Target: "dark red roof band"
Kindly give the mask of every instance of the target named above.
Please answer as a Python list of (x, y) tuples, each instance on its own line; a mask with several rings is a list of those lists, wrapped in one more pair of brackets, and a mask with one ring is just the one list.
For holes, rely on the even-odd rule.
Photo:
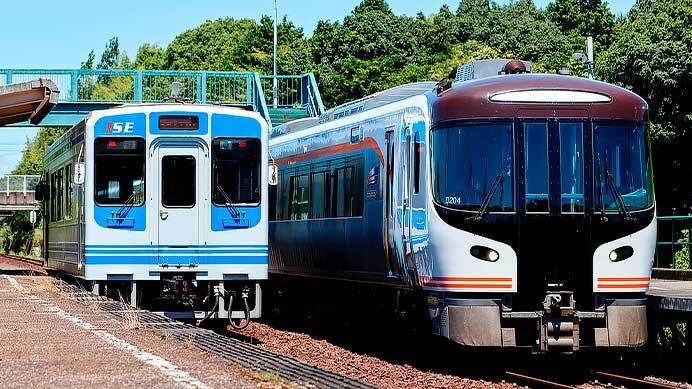
[[(564, 117), (615, 119), (634, 121), (648, 121), (648, 105), (641, 97), (623, 88), (606, 83), (573, 76), (538, 74), (515, 74), (498, 76), (463, 82), (433, 98), (431, 102), (432, 127), (435, 127), (446, 122), (462, 119), (485, 118), (534, 118), (555, 116)], [(610, 102), (592, 103), (534, 103), (494, 102), (489, 99), (499, 93), (536, 90), (551, 90), (589, 92), (610, 97)]]

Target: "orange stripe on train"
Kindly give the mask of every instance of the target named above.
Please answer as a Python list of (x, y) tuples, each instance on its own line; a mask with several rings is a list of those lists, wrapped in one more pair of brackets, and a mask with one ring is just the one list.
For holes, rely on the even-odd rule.
[(650, 277), (600, 277), (596, 279), (600, 282), (621, 282), (630, 281), (628, 282), (637, 281), (646, 281), (646, 282), (650, 281)]
[(597, 287), (601, 289), (622, 289), (647, 288), (649, 287), (649, 283), (641, 283), (637, 284), (598, 284)]
[(512, 277), (502, 277), (433, 277), (421, 276), (421, 278), (427, 280), (448, 282), (461, 281), (478, 281), (499, 282), (512, 282)]
[(454, 289), (465, 288), (470, 288), (493, 289), (511, 289), (513, 285), (509, 284), (486, 284), (464, 283), (456, 283), (458, 284), (450, 283), (433, 283), (424, 283), (424, 286), (433, 287)]

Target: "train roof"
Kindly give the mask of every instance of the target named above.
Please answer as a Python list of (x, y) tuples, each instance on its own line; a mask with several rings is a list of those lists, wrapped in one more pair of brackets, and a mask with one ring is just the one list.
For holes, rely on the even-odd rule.
[(400, 101), (411, 97), (424, 94), (433, 90), (436, 84), (435, 82), (415, 82), (391, 88), (384, 91), (373, 94), (360, 99), (345, 103), (329, 110), (318, 118), (308, 118), (296, 120), (276, 127), (272, 131), (271, 137), (275, 137), (292, 133), (327, 122), (339, 119), (377, 108), (382, 106)]
[(561, 116), (584, 117), (641, 121), (648, 120), (648, 105), (641, 97), (630, 91), (612, 84), (574, 76), (532, 73), (534, 74), (508, 74), (454, 83), (451, 88), (432, 98), (431, 105), (431, 118), (433, 127), (444, 122), (465, 118), (536, 117), (553, 117), (558, 109)]

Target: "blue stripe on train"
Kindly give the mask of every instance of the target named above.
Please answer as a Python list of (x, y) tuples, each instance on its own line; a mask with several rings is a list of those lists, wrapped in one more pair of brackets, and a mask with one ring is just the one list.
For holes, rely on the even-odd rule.
[(177, 254), (234, 254), (238, 253), (243, 254), (268, 254), (268, 249), (246, 250), (227, 249), (219, 250), (203, 250), (199, 249), (193, 250), (186, 250), (182, 249), (178, 250), (172, 249), (98, 249), (86, 248), (84, 253), (91, 254), (160, 254), (164, 255)]
[[(97, 256), (93, 256), (85, 255), (85, 265), (158, 265), (159, 256), (123, 256), (119, 255)], [(198, 257), (199, 261), (193, 262), (202, 266), (207, 265), (264, 265), (268, 264), (268, 255), (262, 255), (260, 256), (208, 256)], [(185, 258), (167, 257), (165, 262), (174, 267), (178, 260), (181, 263), (189, 263), (189, 258)]]
[(268, 248), (268, 245), (264, 244), (265, 245), (183, 245), (179, 246), (171, 245), (127, 245), (113, 244), (111, 245), (85, 245), (85, 248), (202, 248), (200, 249), (209, 248), (264, 248)]

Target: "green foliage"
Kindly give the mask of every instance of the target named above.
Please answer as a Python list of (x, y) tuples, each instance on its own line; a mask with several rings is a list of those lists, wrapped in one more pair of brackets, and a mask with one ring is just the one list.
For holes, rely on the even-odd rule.
[[(10, 216), (0, 219), (0, 240), (2, 243), (2, 247), (6, 252), (27, 253), (31, 246), (34, 239), (31, 223), (29, 221), (28, 212), (13, 212)], [(29, 143), (19, 163), (11, 174), (24, 175), (40, 175), (43, 171), (43, 157), (47, 148), (59, 137), (66, 131), (66, 128), (58, 127), (45, 127), (40, 129), (39, 133), (33, 141)]]
[[(675, 253), (674, 258), (675, 264), (675, 268), (680, 269), (691, 269), (690, 265), (692, 259), (689, 245), (682, 245)], [(689, 229), (681, 230), (682, 237), (676, 242), (683, 243), (688, 243), (692, 242)]]
[(545, 12), (547, 17), (559, 26), (563, 32), (569, 37), (573, 50), (580, 51), (584, 49), (584, 44), (586, 36), (590, 35), (594, 37), (596, 52), (606, 48), (611, 41), (615, 23), (615, 17), (606, 3), (601, 0), (556, 0), (547, 6)]
[(155, 44), (144, 43), (139, 49), (134, 62), (134, 68), (141, 70), (158, 70), (164, 68), (165, 58), (165, 50), (159, 46)]
[(42, 173), (43, 169), (43, 159), (46, 149), (59, 137), (67, 130), (63, 127), (42, 127), (39, 132), (32, 142), (28, 143), (26, 150), (23, 154), (20, 161), (11, 174), (24, 175), (38, 175)]
[(571, 53), (569, 43), (566, 37), (554, 23), (547, 19), (531, 0), (520, 0), (515, 3), (511, 3), (498, 12), (494, 12), (495, 16), (490, 31), (490, 36), (487, 42), (490, 46), (495, 47), (501, 50), (515, 52), (516, 56), (523, 59), (537, 62), (544, 65), (550, 70), (556, 70), (565, 65)]
[(658, 202), (663, 213), (668, 213), (674, 205), (679, 209), (692, 209), (692, 182), (687, 178), (692, 176), (692, 154), (689, 149), (692, 143), (692, 43), (692, 2), (673, 0), (640, 0), (635, 5), (626, 19), (615, 30), (613, 42), (597, 62), (597, 74), (603, 79), (632, 90), (646, 99), (649, 104), (654, 140), (654, 163), (657, 185), (667, 190), (658, 192)]
[[(78, 80), (78, 96), (80, 99), (113, 101), (126, 101), (132, 98), (134, 93), (134, 81), (132, 77), (120, 76), (87, 76)], [(108, 42), (99, 62), (95, 67), (100, 70), (117, 69), (131, 69), (133, 65), (126, 53), (121, 53), (119, 47), (119, 42), (117, 37), (113, 37)], [(93, 69), (93, 65), (95, 56), (93, 49), (89, 54), (87, 60), (82, 63), (81, 69)], [(151, 45), (146, 45), (141, 49), (143, 56), (142, 62), (149, 59), (148, 55)]]
[(688, 1), (661, 0), (639, 2), (626, 22), (617, 29), (615, 40), (599, 62), (600, 73), (604, 79), (632, 89), (647, 99), (651, 106), (652, 119), (659, 123), (669, 122), (678, 125), (677, 132), (682, 133), (690, 128), (692, 109), (692, 55), (692, 27), (692, 4)]
[[(658, 204), (662, 213), (668, 213), (674, 205), (679, 209), (692, 209), (692, 181), (684, 178), (692, 176), (692, 154), (688, 151), (692, 142), (692, 86), (689, 78), (692, 71), (692, 5), (691, 0), (639, 0), (626, 17), (615, 17), (604, 0), (554, 0), (542, 11), (530, 0), (521, 0), (498, 3), (492, 0), (460, 0), (456, 9), (445, 6), (429, 17), (420, 13), (413, 17), (395, 14), (385, 0), (364, 0), (340, 21), (321, 20), (310, 38), (285, 17), (279, 22), (278, 62), (280, 74), (296, 74), (315, 71), (325, 105), (330, 107), (408, 82), (438, 80), (446, 76), (458, 66), (474, 59), (499, 58), (517, 58), (534, 61), (534, 71), (554, 71), (566, 65), (574, 75), (585, 76), (585, 69), (579, 61), (571, 58), (571, 53), (583, 50), (585, 35), (593, 34), (595, 40), (597, 78), (624, 86), (643, 96), (651, 106), (651, 128), (657, 185), (671, 190), (659, 191)], [(93, 50), (82, 65), (86, 68), (112, 69), (215, 70), (253, 71), (271, 75), (273, 68), (273, 18), (264, 15), (260, 20), (225, 18), (211, 20), (180, 34), (166, 47), (145, 43), (139, 49), (133, 62), (121, 51), (116, 37), (108, 41), (97, 65)], [(119, 100), (131, 97), (133, 84), (130, 77), (91, 78), (79, 81), (79, 97)], [(168, 91), (166, 84), (161, 92), (145, 84), (143, 94), (162, 97)]]
[(353, 12), (354, 15), (363, 14), (374, 11), (377, 12), (382, 12), (386, 14), (393, 14), (391, 9), (385, 0), (364, 0), (357, 6), (356, 6)]
[(459, 23), (457, 33), (457, 37), (460, 41), (473, 40), (481, 42), (488, 42), (491, 35), (491, 28), (494, 19), (500, 11), (496, 3), (486, 0), (461, 0), (457, 9), (456, 15)]

